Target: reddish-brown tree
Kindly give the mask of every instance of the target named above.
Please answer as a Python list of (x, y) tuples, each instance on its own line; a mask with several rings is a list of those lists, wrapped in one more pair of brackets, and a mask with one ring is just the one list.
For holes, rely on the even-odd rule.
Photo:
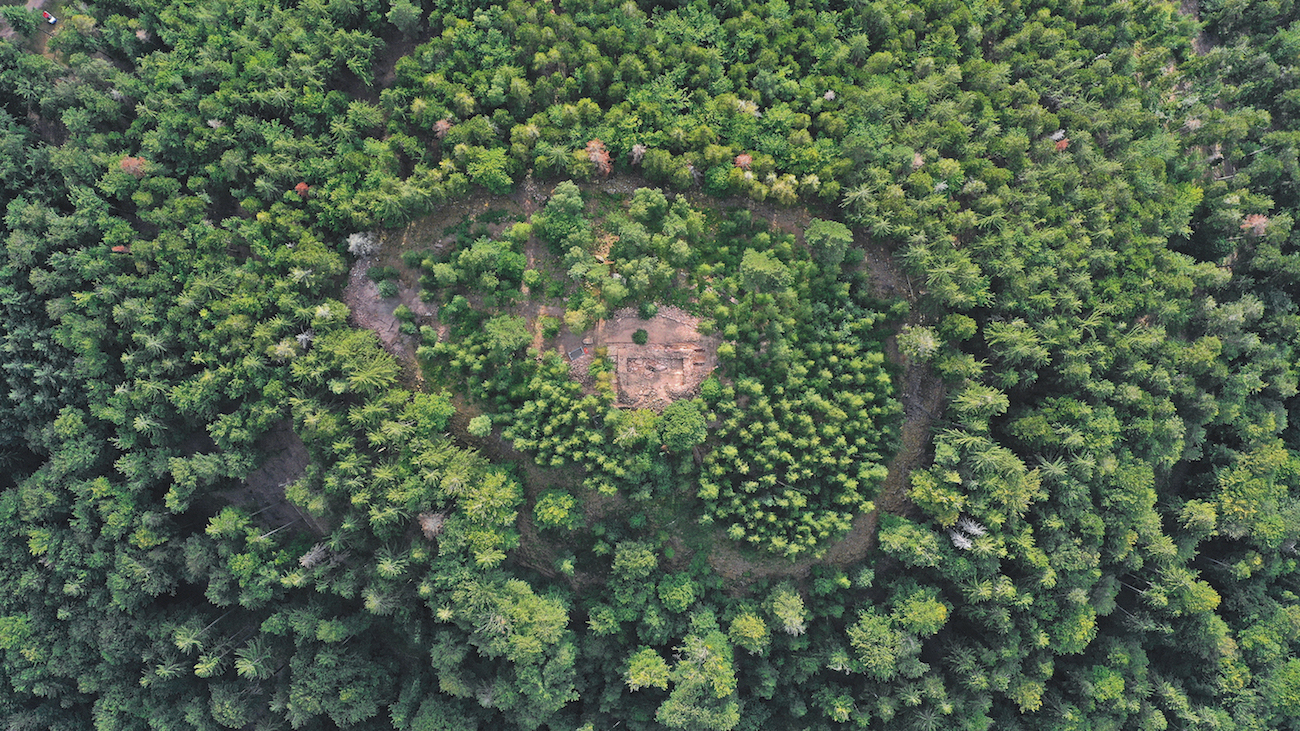
[(128, 156), (122, 159), (120, 163), (120, 169), (138, 179), (145, 178), (147, 162), (144, 158)]
[(589, 160), (594, 164), (596, 169), (601, 175), (608, 176), (612, 170), (612, 166), (610, 156), (602, 141), (598, 139), (593, 139), (588, 142), (586, 146), (586, 150)]

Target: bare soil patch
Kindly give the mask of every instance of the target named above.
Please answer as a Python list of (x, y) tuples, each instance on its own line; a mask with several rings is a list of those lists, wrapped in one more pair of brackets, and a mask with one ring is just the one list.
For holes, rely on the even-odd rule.
[(275, 528), (297, 523), (320, 536), (329, 530), (324, 521), (301, 510), (286, 499), (284, 490), (286, 486), (301, 477), (310, 460), (306, 447), (293, 430), (291, 423), (286, 421), (278, 424), (258, 440), (257, 447), (267, 456), (262, 465), (250, 474), (241, 487), (216, 493), (216, 497), (257, 514), (263, 523)]
[[(512, 196), (480, 196), (445, 205), (436, 214), (415, 221), (405, 227), (377, 232), (376, 252), (355, 261), (342, 297), (351, 311), (352, 321), (356, 326), (375, 331), (386, 349), (402, 363), (407, 387), (420, 389), (424, 382), (414, 353), (419, 344), (418, 338), (400, 332), (401, 323), (393, 314), (398, 305), (406, 305), (416, 316), (417, 325), (437, 317), (437, 305), (420, 299), (420, 269), (405, 266), (401, 257), (406, 251), (427, 251), (435, 255), (446, 255), (456, 248), (457, 235), (454, 230), (466, 221), (491, 210), (504, 210), (507, 218), (521, 215), (521, 207)], [(398, 295), (390, 298), (380, 297), (378, 284), (366, 276), (372, 267), (394, 267), (398, 272)], [(489, 235), (496, 235), (512, 223), (508, 222), (486, 225)]]
[[(717, 349), (721, 339), (714, 335), (702, 335), (697, 331), (698, 319), (675, 307), (662, 307), (655, 316), (647, 320), (640, 319), (634, 308), (617, 310), (610, 319), (600, 322), (594, 330), (583, 334), (583, 343), (568, 352), (576, 369), (584, 372), (594, 356), (593, 350), (603, 348), (615, 365), (617, 402), (618, 407), (661, 410), (674, 400), (692, 397), (698, 393), (699, 386), (717, 366)], [(637, 330), (644, 330), (648, 336), (645, 344), (637, 344), (633, 338)]]
[(342, 296), (350, 311), (353, 322), (356, 326), (374, 331), (379, 337), (385, 349), (401, 361), (408, 387), (421, 388), (424, 381), (416, 359), (417, 338), (402, 333), (400, 329), (402, 324), (394, 314), (398, 305), (405, 305), (418, 316), (431, 317), (436, 315), (436, 306), (422, 301), (419, 296), (419, 283), (399, 282), (397, 296), (389, 298), (381, 297), (377, 283), (366, 276), (377, 256), (360, 258), (351, 269), (348, 282)]

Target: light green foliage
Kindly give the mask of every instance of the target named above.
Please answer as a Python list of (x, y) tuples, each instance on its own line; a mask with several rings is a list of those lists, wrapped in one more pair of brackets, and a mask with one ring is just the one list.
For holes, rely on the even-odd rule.
[(468, 718), (459, 711), (457, 707), (441, 696), (436, 694), (424, 699), (410, 725), (410, 731), (456, 731), (467, 727), (470, 722)]
[(650, 575), (658, 565), (658, 559), (652, 547), (644, 543), (632, 542), (621, 542), (616, 548), (613, 566), (613, 573), (620, 581), (629, 585)]
[(669, 574), (660, 581), (658, 588), (658, 594), (664, 607), (674, 613), (685, 613), (694, 603), (697, 596), (696, 587), (689, 574)]
[(790, 269), (769, 252), (746, 249), (740, 267), (740, 276), (747, 290), (759, 292), (773, 292), (783, 290), (791, 281)]
[(465, 429), (470, 436), (482, 438), (487, 436), (492, 433), (492, 417), (485, 414), (481, 414), (469, 420), (469, 424)]
[(663, 410), (656, 423), (659, 435), (668, 449), (675, 452), (685, 451), (703, 442), (707, 435), (707, 425), (698, 403), (693, 401), (675, 401)]
[(488, 320), (484, 325), (488, 346), (494, 354), (501, 356), (511, 353), (521, 348), (530, 342), (531, 338), (526, 321), (522, 317), (507, 315), (499, 315)]
[(376, 336), (372, 332), (355, 330), (339, 330), (316, 340), (311, 351), (305, 356), (294, 360), (291, 365), (293, 375), (307, 382), (325, 385), (336, 394), (354, 392), (364, 395), (375, 395), (395, 383), (400, 371), (395, 360), (380, 347)]
[(788, 584), (784, 584), (777, 587), (771, 596), (768, 608), (779, 623), (785, 633), (792, 636), (798, 636), (806, 632), (807, 628), (806, 622), (807, 618), (803, 597)]
[[(0, 44), (0, 452), (5, 488), (0, 494), (0, 645), (6, 690), (0, 718), (13, 729), (467, 728), (1074, 729), (1297, 729), (1298, 347), (1298, 27), (1288, 2), (1200, 3), (1194, 18), (1169, 3), (627, 2), (503, 3), (161, 3), (90, 3), (50, 28), (17, 5), (3, 10), (24, 37)], [(585, 387), (556, 353), (525, 357), (535, 307), (563, 303), (579, 331), (625, 307), (678, 306), (721, 339), (718, 375), (701, 387), (700, 424), (616, 408), (607, 361)], [(420, 264), (430, 315), (418, 354), (427, 394), (398, 387), (415, 382), (331, 294), (345, 281), (347, 252)], [(535, 471), (498, 469), (443, 434), (454, 406), (441, 385), (458, 389), (563, 489), (534, 522), (592, 491), (594, 521), (569, 534), (535, 530), (517, 514)], [(895, 389), (906, 398), (907, 453), (889, 495), (878, 495), (898, 435)], [(424, 215), (470, 210), (517, 189), (520, 196), (440, 232)], [(754, 577), (784, 570), (750, 548), (798, 558), (794, 583), (766, 590)], [(624, 194), (627, 172), (681, 191)], [(812, 213), (843, 220), (813, 220), (800, 244), (784, 229)], [(872, 258), (843, 266), (854, 231)], [(908, 362), (896, 371), (885, 361), (891, 333)], [(537, 215), (519, 224), (493, 211), (516, 204)], [(384, 295), (397, 294), (395, 271), (383, 270)]]
[(389, 10), (385, 16), (387, 20), (400, 30), (405, 35), (412, 35), (417, 29), (421, 19), (421, 12), (418, 6), (414, 5), (408, 0), (393, 0)]
[(712, 631), (702, 636), (690, 634), (676, 651), (680, 659), (674, 664), (670, 676), (672, 687), (669, 697), (656, 711), (656, 720), (670, 728), (724, 731), (734, 728), (740, 722), (739, 705), (735, 698), (737, 680), (732, 660), (731, 646), (720, 631)]
[(761, 654), (767, 651), (770, 644), (770, 636), (767, 624), (760, 616), (749, 611), (743, 611), (733, 618), (728, 629), (728, 635), (735, 644), (745, 649), (752, 654)]
[[(790, 557), (811, 550), (849, 527), (854, 511), (866, 509), (874, 489), (888, 472), (880, 462), (890, 445), (898, 405), (890, 399), (893, 389), (880, 347), (882, 314), (857, 303), (847, 287), (814, 286), (808, 281), (799, 281), (797, 289), (779, 296), (750, 292), (734, 305), (715, 308), (725, 338), (718, 355), (736, 375), (733, 385), (709, 389), (709, 404), (721, 423), (712, 437), (720, 444), (706, 456), (698, 493), (733, 539), (741, 539)], [(761, 242), (772, 243), (772, 236), (747, 224), (742, 216), (730, 222), (736, 233)], [(794, 242), (782, 235), (775, 245), (782, 251)], [(766, 345), (756, 348), (755, 337), (771, 338)], [(793, 263), (801, 271), (811, 264), (805, 259)]]
[(40, 26), (37, 17), (37, 13), (22, 6), (8, 5), (0, 8), (0, 17), (16, 32), (26, 37), (32, 37), (38, 30)]
[(539, 526), (544, 527), (567, 528), (571, 529), (581, 522), (581, 513), (577, 511), (577, 499), (569, 493), (558, 490), (547, 490), (540, 495), (534, 509), (534, 516)]
[(659, 421), (659, 415), (648, 409), (613, 410), (608, 417), (613, 435), (613, 443), (621, 447), (630, 448), (642, 445), (659, 443), (657, 428)]
[(565, 181), (557, 185), (543, 210), (532, 218), (533, 231), (541, 239), (549, 244), (554, 252), (563, 252), (575, 247), (585, 249), (591, 246), (594, 242), (589, 223), (583, 215), (584, 205), (580, 191), (572, 181)]
[(923, 567), (933, 567), (938, 565), (941, 559), (939, 542), (935, 534), (905, 519), (894, 516), (887, 516), (881, 520), (879, 542), (882, 549), (910, 566)]
[[(500, 148), (484, 149), (470, 146), (464, 155), (467, 175), (472, 183), (482, 186), (495, 194), (507, 194), (512, 190), (514, 182), (511, 173), (514, 161), (506, 155), (506, 151)], [(399, 4), (404, 0), (398, 0)]]
[(521, 283), (527, 259), (510, 243), (484, 237), (478, 239), (467, 249), (461, 251), (456, 257), (455, 278), (435, 264), (429, 269), (441, 286), (448, 286), (458, 281), (478, 284), (480, 289), (493, 290), (495, 286), (485, 286), (494, 280), (516, 286)]
[(639, 188), (634, 192), (628, 208), (628, 214), (634, 220), (648, 225), (659, 221), (667, 211), (669, 207), (668, 201), (661, 191), (657, 189)]
[(415, 433), (425, 438), (432, 438), (444, 431), (455, 410), (448, 394), (413, 393), (410, 397), (410, 402), (402, 409), (402, 418), (411, 422)]
[(642, 648), (632, 656), (626, 674), (626, 682), (630, 690), (635, 691), (644, 688), (658, 688), (664, 690), (668, 688), (670, 670), (668, 664), (658, 652), (651, 648)]
[(932, 589), (917, 589), (896, 597), (893, 603), (893, 609), (890, 616), (894, 623), (910, 633), (924, 637), (936, 634), (947, 622), (951, 608), (937, 598), (937, 592)]
[(886, 617), (881, 616), (872, 610), (865, 610), (859, 614), (857, 621), (847, 629), (848, 640), (865, 672), (871, 676), (880, 680), (888, 680), (894, 677), (897, 672), (898, 657), (902, 651), (900, 634)]
[(934, 356), (942, 343), (933, 329), (925, 326), (905, 325), (898, 335), (898, 346), (901, 352), (911, 358), (922, 361), (928, 361)]

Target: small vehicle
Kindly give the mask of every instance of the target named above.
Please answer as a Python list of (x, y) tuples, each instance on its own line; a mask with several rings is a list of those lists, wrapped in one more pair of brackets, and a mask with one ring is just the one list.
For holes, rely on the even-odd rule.
[(45, 20), (48, 24), (53, 25), (57, 22), (57, 18), (47, 11), (42, 11), (42, 15)]

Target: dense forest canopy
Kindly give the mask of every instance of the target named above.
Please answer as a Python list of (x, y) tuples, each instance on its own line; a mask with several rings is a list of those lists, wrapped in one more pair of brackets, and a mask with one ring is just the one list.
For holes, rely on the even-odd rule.
[(1300, 9), (1288, 0), (1226, 2), (693, 0), (684, 2), (408, 0), (87, 1), (79, 4), (0, 8), (0, 458), (1, 714), (10, 730), (242, 729), (970, 729), (1300, 729), (1300, 432), (1290, 414), (1299, 407), (1300, 206)]

